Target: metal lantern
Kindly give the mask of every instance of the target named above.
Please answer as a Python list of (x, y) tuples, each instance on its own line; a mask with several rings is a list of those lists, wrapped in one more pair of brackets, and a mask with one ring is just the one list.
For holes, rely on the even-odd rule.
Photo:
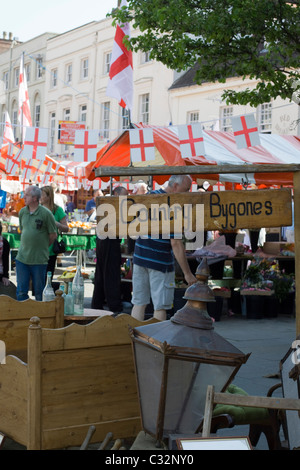
[(206, 302), (215, 301), (212, 291), (207, 284), (208, 275), (199, 265), (196, 274), (198, 282), (187, 288), (183, 298), (187, 300), (186, 304), (169, 320), (139, 327), (130, 330), (133, 348), (141, 414), (142, 426), (145, 431), (160, 441), (172, 434), (192, 434), (196, 432), (203, 418), (206, 397), (207, 385), (214, 385), (215, 391), (224, 391), (231, 382), (242, 364), (246, 362), (249, 356), (243, 353), (214, 331), (214, 324), (206, 309)]

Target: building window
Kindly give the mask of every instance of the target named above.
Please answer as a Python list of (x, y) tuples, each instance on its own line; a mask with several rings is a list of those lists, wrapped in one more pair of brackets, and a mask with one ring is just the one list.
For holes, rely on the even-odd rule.
[(14, 69), (14, 86), (17, 87), (18, 87), (19, 83), (19, 79), (20, 71), (19, 67), (18, 67)]
[(79, 109), (79, 121), (82, 122), (86, 122), (87, 112), (87, 105), (81, 105)]
[(109, 74), (111, 59), (112, 53), (110, 52), (111, 53), (106, 53), (104, 56), (104, 75), (105, 75)]
[(88, 77), (88, 59), (86, 58), (81, 61), (81, 79), (87, 79)]
[(34, 117), (35, 127), (39, 127), (40, 125), (40, 104), (35, 104), (34, 113)]
[(72, 82), (72, 64), (68, 64), (66, 67), (66, 83), (69, 84)]
[(122, 108), (122, 115), (121, 120), (122, 120), (121, 124), (121, 128), (124, 129), (129, 129), (130, 127), (130, 117), (129, 110)]
[(104, 139), (108, 140), (109, 138), (110, 117), (110, 102), (104, 102), (102, 108), (102, 126), (101, 138)]
[(258, 109), (259, 119), (258, 117), (259, 128), (259, 132), (264, 133), (271, 133), (272, 127), (272, 103), (264, 103), (259, 106)]
[(231, 117), (233, 116), (233, 107), (223, 107), (225, 108), (221, 108), (221, 130), (224, 131), (228, 131), (226, 132), (232, 131)]
[(42, 77), (43, 66), (43, 62), (42, 58), (37, 58), (36, 63), (36, 79), (41, 79)]
[(142, 52), (141, 55), (141, 62), (139, 63), (144, 64), (150, 62), (151, 62), (150, 56), (150, 52), (149, 51), (147, 52)]
[(25, 66), (25, 70), (27, 83), (30, 82), (31, 68), (31, 64), (26, 64)]
[(149, 123), (149, 95), (148, 93), (140, 96), (140, 119), (139, 119), (142, 123), (147, 124)]
[(64, 108), (63, 114), (64, 118), (62, 118), (66, 121), (70, 121), (70, 108), (66, 108), (65, 110)]
[(57, 68), (56, 69), (52, 69), (51, 74), (51, 88), (56, 88), (57, 86), (58, 73)]
[(53, 113), (50, 113), (50, 148), (50, 152), (52, 152), (54, 151), (55, 137), (55, 128), (56, 116), (55, 112), (51, 112)]
[(4, 72), (3, 76), (4, 88), (6, 90), (8, 90), (9, 86), (9, 74), (8, 72)]
[(195, 112), (189, 112), (187, 116), (187, 124), (191, 124), (194, 123), (199, 122), (199, 112), (193, 111)]

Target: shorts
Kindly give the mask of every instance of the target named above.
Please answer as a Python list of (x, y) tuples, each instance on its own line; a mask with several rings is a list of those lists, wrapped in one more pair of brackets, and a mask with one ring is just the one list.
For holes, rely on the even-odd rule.
[(155, 270), (147, 268), (134, 264), (132, 281), (133, 285), (132, 304), (135, 305), (148, 305), (152, 299), (154, 310), (170, 310), (173, 306), (175, 283), (175, 271), (165, 273)]

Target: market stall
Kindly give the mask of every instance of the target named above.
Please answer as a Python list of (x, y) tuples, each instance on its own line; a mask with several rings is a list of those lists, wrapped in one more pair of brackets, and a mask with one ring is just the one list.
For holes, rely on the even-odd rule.
[[(130, 147), (129, 138), (123, 133), (122, 138), (117, 139), (101, 152), (94, 167), (94, 177), (136, 177), (149, 176), (158, 181), (167, 179), (172, 174), (189, 174), (196, 180), (228, 181), (234, 183), (240, 183), (246, 187), (249, 183), (264, 184), (268, 186), (278, 186), (285, 185), (293, 187), (294, 207), (295, 218), (294, 222), (295, 234), (295, 275), (297, 287), (297, 279), (300, 279), (300, 264), (297, 256), (300, 248), (300, 218), (297, 209), (300, 205), (300, 137), (288, 136), (260, 135), (262, 145), (241, 150), (237, 150), (233, 137), (230, 133), (224, 133), (209, 131), (204, 131), (204, 137), (208, 151), (205, 157), (200, 157), (191, 161), (185, 161), (184, 166), (177, 162), (170, 166), (164, 165), (160, 166), (145, 163), (132, 165), (130, 161)], [(296, 291), (296, 325), (297, 335), (300, 331), (300, 293)], [(220, 147), (219, 139), (224, 136), (224, 145)], [(286, 223), (279, 220), (277, 226), (282, 226)], [(159, 136), (163, 135), (161, 129), (159, 129)], [(179, 143), (173, 143), (178, 149)], [(119, 159), (121, 150), (123, 158)], [(263, 223), (256, 228), (267, 225)], [(169, 152), (174, 149), (170, 145)], [(245, 228), (244, 224), (239, 228)]]

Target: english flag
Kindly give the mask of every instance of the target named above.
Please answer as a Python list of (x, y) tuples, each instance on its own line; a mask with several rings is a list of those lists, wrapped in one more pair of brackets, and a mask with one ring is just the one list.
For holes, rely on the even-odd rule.
[(44, 128), (32, 127), (27, 127), (26, 130), (24, 144), (23, 152), (23, 156), (25, 159), (32, 158), (39, 160), (44, 160), (47, 149), (48, 134), (48, 130)]
[(89, 162), (96, 161), (97, 155), (97, 144), (98, 132), (95, 130), (75, 130), (74, 154), (74, 161), (79, 162)]
[[(109, 75), (109, 80), (106, 93), (109, 96), (117, 99), (121, 107), (126, 108), (130, 111), (132, 110), (133, 100), (133, 66), (132, 51), (128, 50), (123, 42), (125, 36), (130, 37), (130, 31), (129, 22), (121, 26), (118, 24), (116, 28), (115, 38), (112, 51), (111, 61)], [(120, 7), (127, 6), (127, 0), (122, 0)]]
[(200, 123), (193, 124), (187, 125), (182, 125), (178, 126), (178, 134), (182, 158), (190, 158), (198, 156), (203, 156), (205, 152), (204, 153), (204, 148), (203, 135)]
[(11, 123), (9, 115), (7, 111), (5, 113), (5, 126), (3, 136), (3, 140), (2, 147), (5, 145), (9, 144), (13, 144), (15, 141)]
[(18, 119), (22, 127), (22, 132), (21, 130), (23, 141), (24, 139), (27, 126), (32, 128), (32, 122), (30, 110), (30, 106), (27, 86), (27, 82), (26, 75), (24, 67), (24, 58), (22, 53), (20, 62), (19, 85), (19, 102)]
[(155, 160), (154, 140), (153, 131), (154, 130), (146, 128), (147, 129), (140, 129), (130, 130), (129, 134), (130, 140), (130, 148), (131, 162), (133, 163)]
[(255, 118), (253, 114), (250, 115), (233, 117), (231, 119), (233, 132), (235, 139), (238, 150), (239, 149), (260, 145), (260, 140), (258, 130), (256, 123)]

